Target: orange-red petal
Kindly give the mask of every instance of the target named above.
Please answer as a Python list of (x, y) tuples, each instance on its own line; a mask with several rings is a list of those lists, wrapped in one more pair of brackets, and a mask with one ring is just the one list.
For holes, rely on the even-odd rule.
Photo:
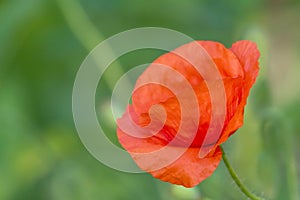
[[(199, 153), (199, 148), (190, 148), (182, 149), (183, 147), (170, 146), (170, 147), (167, 153), (151, 154), (151, 152), (154, 152), (166, 147), (167, 143), (160, 139), (156, 137), (142, 138), (133, 137), (125, 133), (118, 127), (117, 132), (119, 140), (123, 147), (129, 152), (136, 163), (141, 169), (148, 172), (153, 176), (163, 181), (169, 182), (175, 184), (182, 185), (186, 187), (193, 187), (208, 177), (214, 172), (218, 165), (222, 157), (222, 153), (218, 147), (207, 156), (200, 159), (198, 155)], [(170, 156), (178, 151), (180, 151), (183, 150), (183, 154), (171, 163), (167, 165), (162, 164), (164, 161), (169, 159)], [(128, 109), (127, 112), (131, 112), (133, 114), (133, 109)]]
[[(218, 146), (227, 140), (229, 136), (242, 126), (243, 122), (244, 110), (250, 90), (258, 74), (258, 64), (259, 52), (255, 44), (249, 41), (241, 41), (233, 44), (231, 49), (227, 49), (221, 44), (217, 42), (203, 41), (196, 41), (205, 49), (207, 57), (203, 56), (203, 52), (193, 51), (193, 44), (196, 42), (184, 45), (173, 51), (180, 51), (195, 56), (200, 64), (204, 67), (208, 65), (212, 68), (211, 60), (217, 68), (220, 74), (219, 79), (206, 80), (195, 68), (193, 65), (181, 57), (171, 52), (163, 55), (153, 62), (138, 79), (135, 90), (132, 96), (133, 105), (129, 106), (122, 118), (118, 120), (118, 127), (117, 132), (119, 140), (122, 145), (131, 155), (139, 167), (156, 177), (164, 181), (189, 187), (193, 187), (212, 174), (218, 165), (222, 157), (221, 152)], [(209, 81), (222, 81), (225, 90), (226, 106), (225, 119), (223, 129), (219, 139), (214, 137), (209, 137), (208, 144), (212, 144), (211, 152), (200, 159), (199, 152), (210, 123), (217, 124), (217, 122), (211, 122), (212, 108), (211, 95), (207, 85), (212, 83)], [(176, 95), (187, 96), (187, 91), (184, 85), (187, 81), (194, 92), (198, 102), (194, 106), (200, 110), (200, 118), (198, 124), (191, 119), (192, 123), (191, 130), (196, 127), (197, 134), (190, 146), (184, 145), (190, 137), (189, 127), (182, 135), (176, 134), (182, 122), (182, 106)], [(155, 105), (159, 105), (163, 107), (167, 115), (162, 129), (153, 135), (147, 132), (150, 129), (129, 134), (120, 127), (130, 127), (126, 130), (142, 130), (138, 128), (149, 127), (148, 124), (156, 125), (150, 118), (150, 108)], [(171, 157), (182, 150), (186, 150), (176, 159), (172, 163), (165, 162)], [(128, 116), (132, 116), (134, 123), (139, 127), (135, 129), (129, 126)], [(167, 65), (168, 67), (182, 75), (177, 77), (166, 68), (157, 65)], [(156, 113), (157, 121), (158, 126), (164, 119), (163, 114)], [(161, 154), (157, 153), (151, 154), (151, 152), (159, 151), (167, 146), (169, 148)], [(179, 143), (173, 143), (170, 147), (170, 143), (177, 135), (179, 139)], [(154, 80), (165, 84), (165, 87), (156, 83), (151, 83)], [(193, 113), (194, 108), (188, 107), (187, 113)], [(177, 89), (175, 93), (167, 86), (171, 86)], [(150, 84), (139, 87), (142, 83), (147, 83), (150, 82)], [(202, 53), (198, 60), (197, 53)], [(144, 138), (145, 134), (151, 137)], [(213, 111), (220, 113), (218, 109)]]
[(185, 152), (180, 158), (170, 165), (166, 167), (156, 171), (150, 172), (152, 176), (161, 180), (164, 181), (179, 185), (182, 185), (189, 188), (197, 185), (210, 176), (211, 176), (218, 166), (222, 158), (222, 153), (218, 146), (217, 149), (211, 152), (210, 155), (203, 158), (199, 158), (199, 148), (188, 148)]
[(245, 76), (243, 82), (242, 81), (243, 89), (242, 100), (238, 106), (233, 117), (232, 117), (224, 131), (218, 143), (220, 144), (226, 141), (231, 134), (232, 134), (239, 128), (243, 125), (244, 113), (244, 108), (246, 104), (249, 93), (252, 86), (255, 82), (259, 71), (259, 60), (260, 54), (255, 43), (247, 40), (242, 40), (244, 41), (239, 41), (233, 44), (230, 50), (235, 54), (241, 64), (244, 71)]

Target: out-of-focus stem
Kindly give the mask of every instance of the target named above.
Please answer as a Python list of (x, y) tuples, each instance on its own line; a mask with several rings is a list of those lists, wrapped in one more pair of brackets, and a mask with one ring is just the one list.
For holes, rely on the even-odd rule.
[[(65, 18), (67, 23), (74, 34), (83, 46), (89, 51), (90, 51), (100, 42), (104, 40), (104, 38), (100, 31), (92, 24), (84, 10), (78, 1), (79, 0), (57, 0), (58, 5), (61, 10), (63, 15)], [(123, 75), (125, 71), (123, 71), (120, 63), (116, 60), (114, 63), (114, 77), (119, 77)], [(103, 76), (104, 79), (108, 86), (111, 92), (114, 88), (114, 81), (108, 76)], [(106, 54), (114, 58), (114, 54), (110, 47), (106, 46)], [(101, 60), (96, 60), (100, 58), (95, 58), (97, 63), (101, 63)]]

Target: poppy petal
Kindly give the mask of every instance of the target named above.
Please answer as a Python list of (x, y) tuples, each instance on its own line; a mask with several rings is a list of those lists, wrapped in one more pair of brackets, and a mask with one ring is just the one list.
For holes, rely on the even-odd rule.
[(259, 64), (258, 60), (260, 56), (260, 53), (255, 43), (247, 40), (243, 40), (237, 42), (233, 44), (230, 50), (236, 55), (240, 62), (242, 66), (245, 73), (245, 80), (250, 81), (251, 85), (254, 83), (259, 71)]
[(199, 148), (188, 148), (185, 152), (180, 158), (170, 165), (159, 170), (151, 172), (152, 176), (161, 180), (164, 181), (179, 185), (182, 185), (189, 188), (193, 187), (197, 185), (207, 178), (215, 171), (219, 164), (222, 158), (222, 153), (219, 147), (215, 151), (211, 151), (209, 155), (203, 158), (199, 158)]
[[(143, 155), (145, 154), (153, 152), (165, 147), (167, 145), (164, 140), (161, 140), (155, 136), (147, 138), (141, 138), (133, 137), (125, 133), (121, 129), (117, 129), (118, 138), (123, 147), (128, 151), (138, 166), (143, 170), (149, 172), (152, 176), (161, 180), (175, 184), (182, 185), (186, 187), (193, 187), (211, 175), (215, 170), (220, 162), (222, 155), (221, 151), (218, 147), (208, 155), (204, 158), (199, 158), (199, 148), (185, 148), (174, 146), (169, 146), (169, 153), (155, 154), (149, 156)], [(178, 150), (184, 152), (180, 157), (175, 160), (170, 164), (163, 166), (162, 163), (166, 160), (168, 160), (171, 155)], [(161, 165), (158, 170), (154, 168)]]
[(199, 42), (207, 52), (218, 68), (218, 70), (222, 78), (233, 78), (242, 77), (244, 76), (244, 72), (240, 63), (235, 54), (233, 53), (222, 44), (218, 42), (210, 41), (199, 41)]
[[(169, 53), (162, 55), (151, 64), (138, 79), (132, 97), (132, 107), (130, 104), (123, 117), (117, 120), (118, 125), (117, 134), (120, 143), (129, 153), (140, 168), (161, 180), (187, 187), (192, 187), (198, 184), (212, 174), (220, 162), (222, 155), (219, 145), (227, 140), (230, 135), (243, 125), (244, 108), (251, 88), (258, 74), (258, 63), (259, 53), (255, 44), (249, 41), (241, 41), (233, 44), (231, 49), (226, 48), (218, 42), (206, 41), (195, 41), (180, 47)], [(218, 94), (224, 85), (225, 94)], [(221, 126), (221, 134), (217, 133)], [(200, 115), (194, 110), (200, 110)], [(176, 54), (179, 53), (183, 58)], [(186, 59), (190, 60), (190, 64)]]
[(231, 134), (232, 134), (239, 128), (243, 125), (244, 115), (244, 108), (247, 102), (247, 99), (249, 95), (250, 90), (252, 86), (255, 82), (258, 75), (259, 67), (259, 60), (260, 54), (255, 43), (246, 40), (236, 42), (232, 45), (231, 50), (236, 56), (239, 60), (241, 64), (244, 71), (245, 77), (243, 83), (242, 82), (243, 88), (242, 100), (240, 103), (234, 115), (229, 122), (220, 139), (218, 144), (225, 142)]

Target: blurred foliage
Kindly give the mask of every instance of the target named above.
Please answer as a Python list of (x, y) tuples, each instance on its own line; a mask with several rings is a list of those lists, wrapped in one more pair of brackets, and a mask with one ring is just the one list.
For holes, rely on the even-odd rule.
[[(300, 40), (299, 35), (300, 1), (290, 0), (200, 1), (196, 0), (182, 1), (165, 0), (161, 1), (97, 0), (79, 1), (73, 0), (1, 0), (0, 6), (0, 199), (58, 199), (162, 199), (245, 199), (232, 181), (222, 163), (211, 177), (193, 189), (186, 189), (158, 181), (147, 174), (134, 175), (118, 172), (103, 165), (91, 156), (80, 142), (73, 124), (71, 102), (72, 88), (76, 73), (81, 63), (90, 50), (103, 39), (112, 35), (131, 28), (150, 26), (157, 26), (175, 29), (196, 39), (220, 41), (227, 46), (240, 39), (251, 39), (257, 43), (261, 52), (261, 70), (259, 78), (252, 92), (245, 113), (245, 125), (225, 145), (230, 160), (244, 183), (256, 193), (269, 199), (299, 199), (300, 153), (297, 143), (300, 139), (300, 92), (299, 88), (300, 60)], [(97, 97), (98, 115), (107, 132), (112, 133), (107, 136), (116, 142), (115, 127), (108, 105), (111, 92), (107, 89), (116, 82), (122, 71), (126, 71), (139, 64), (150, 62), (163, 52), (153, 50), (144, 50), (131, 53), (122, 57), (107, 70), (104, 81), (100, 81)], [(73, 27), (71, 21), (77, 23), (77, 29)]]

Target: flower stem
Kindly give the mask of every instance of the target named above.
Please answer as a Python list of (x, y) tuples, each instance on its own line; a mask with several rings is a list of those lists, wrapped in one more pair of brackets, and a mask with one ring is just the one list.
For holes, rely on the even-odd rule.
[(220, 147), (222, 152), (222, 154), (223, 160), (228, 171), (232, 178), (239, 188), (244, 195), (245, 195), (252, 200), (262, 200), (262, 198), (260, 198), (250, 192), (243, 184), (231, 166), (228, 160), (225, 152), (221, 145)]
[[(90, 52), (97, 44), (105, 39), (103, 35), (91, 21), (78, 0), (57, 0), (57, 4), (61, 10), (64, 17), (71, 30), (76, 37), (85, 48)], [(114, 64), (114, 77), (121, 77), (125, 73), (119, 61), (115, 59)], [(112, 76), (105, 76), (104, 74), (104, 79), (108, 86), (111, 91), (113, 91), (115, 83), (113, 82), (117, 80), (112, 80)], [(114, 53), (110, 46), (106, 46), (106, 55), (109, 57), (115, 57)], [(94, 57), (97, 64), (101, 63), (101, 59), (98, 57)], [(124, 84), (131, 85), (129, 80), (126, 79)]]

